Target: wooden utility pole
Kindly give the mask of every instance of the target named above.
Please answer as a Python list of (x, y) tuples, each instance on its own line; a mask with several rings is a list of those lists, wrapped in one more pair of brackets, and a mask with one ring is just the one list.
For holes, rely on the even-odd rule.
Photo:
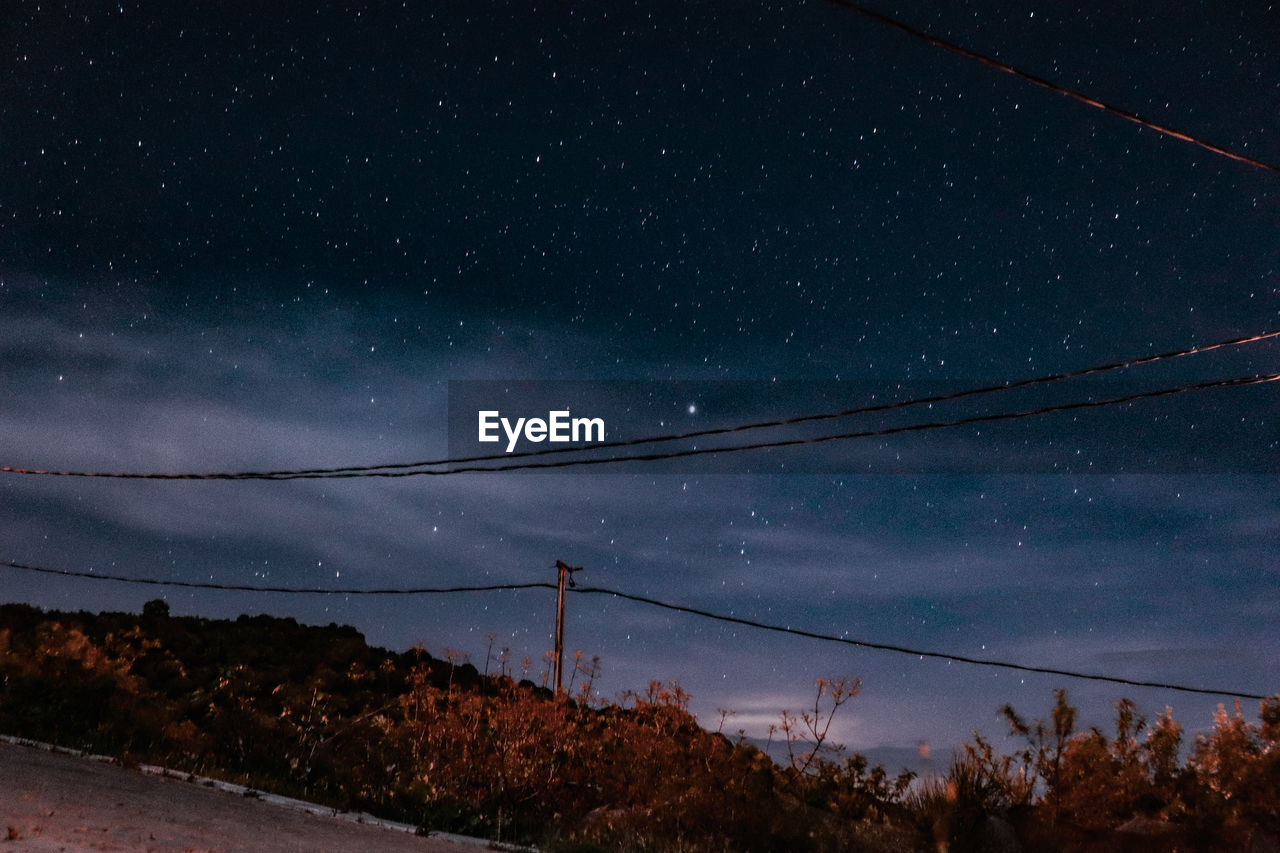
[(554, 683), (555, 695), (559, 695), (562, 689), (563, 669), (563, 630), (566, 583), (570, 587), (575, 586), (571, 576), (573, 572), (581, 571), (581, 567), (572, 567), (557, 559), (556, 567), (558, 571), (558, 584), (557, 607), (554, 642)]

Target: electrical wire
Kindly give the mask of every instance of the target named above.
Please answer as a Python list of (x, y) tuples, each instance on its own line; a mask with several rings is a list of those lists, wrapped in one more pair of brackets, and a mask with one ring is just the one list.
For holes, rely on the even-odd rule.
[[(826, 634), (714, 612), (603, 587), (577, 585), (567, 588), (574, 593), (604, 595), (721, 622), (827, 642), (832, 642), (873, 650), (1025, 672), (1206, 695), (1227, 696), (1262, 700), (1270, 697), (1255, 693), (1134, 679), (1049, 667), (1036, 666), (929, 650), (916, 649), (895, 645)], [(93, 572), (54, 569), (1, 560), (0, 567), (74, 578), (171, 587), (266, 593), (342, 595), (417, 595), (533, 589), (558, 589), (557, 585), (547, 582), (423, 588), (353, 588), (343, 589), (263, 586), (131, 577)]]
[(928, 422), (819, 436), (758, 442), (748, 444), (706, 448), (695, 448), (655, 453), (559, 460), (547, 462), (526, 462), (494, 466), (465, 466), (439, 470), (390, 471), (293, 476), (279, 479), (324, 479), (370, 477), (394, 478), (416, 476), (441, 476), (468, 473), (488, 473), (519, 470), (564, 468), (581, 466), (666, 460), (706, 455), (809, 445), (835, 441), (889, 436), (1034, 417), (1052, 413), (1106, 407), (1206, 390), (1255, 385), (1280, 380), (1280, 373), (1208, 381), (1141, 392), (1111, 398), (1050, 405), (1014, 412), (992, 413), (938, 422)]
[[(416, 469), (528, 458), (662, 443), (837, 419), (859, 415), (892, 411), (1025, 388), (1110, 372), (1280, 337), (1280, 329), (1218, 342), (1026, 379), (901, 401), (745, 424), (595, 444), (588, 447), (554, 448), (514, 453), (374, 465), (263, 471), (182, 473), (76, 471), (0, 466), (0, 473), (90, 478), (168, 480), (276, 480), (434, 475), (493, 470), (510, 470), (518, 466), (450, 468), (442, 471)], [(570, 464), (600, 464), (580, 461)], [(620, 461), (631, 461), (632, 457), (624, 457)], [(744, 449), (757, 449), (753, 444)]]
[(1030, 83), (1165, 135), (1197, 146), (1215, 154), (1280, 175), (1280, 166), (1226, 149), (1204, 139), (1152, 121), (1132, 112), (1059, 85), (1048, 80), (918, 29), (901, 21), (849, 0), (825, 0), (830, 4), (845, 10), (859, 14), (934, 46), (1015, 76)]
[(575, 586), (570, 591), (583, 594), (604, 594), (656, 607), (738, 625), (828, 642), (834, 642), (864, 648), (928, 658), (940, 659), (981, 666), (1143, 687), (1149, 687), (1191, 693), (1257, 699), (1262, 700), (1270, 697), (1254, 693), (1195, 687), (1171, 683), (1140, 680), (1056, 668), (1027, 665), (1004, 661), (971, 657), (950, 653), (915, 649), (894, 645), (818, 633), (709, 611), (600, 587)]
[[(1027, 418), (1064, 411), (1104, 407), (1198, 391), (1258, 384), (1279, 380), (1280, 373), (1256, 376), (1245, 376), (1158, 389), (1110, 398), (1051, 405), (1013, 412), (992, 413), (938, 422), (930, 422), (796, 439), (784, 439), (746, 444), (616, 456), (592, 457), (544, 462), (521, 462), (492, 466), (471, 465), (429, 470), (343, 470), (308, 473), (253, 474), (248, 472), (236, 474), (182, 474), (60, 471), (3, 467), (0, 472), (34, 475), (95, 478), (163, 480), (287, 480), (312, 479), (399, 478), (417, 476), (443, 476), (467, 473), (488, 473), (517, 470), (547, 469), (630, 462), (658, 461), (704, 455), (796, 446), (936, 430), (976, 424)], [(496, 456), (483, 459), (502, 460), (509, 457)], [(580, 452), (594, 448), (571, 448)], [(545, 454), (533, 453), (524, 456), (537, 456)]]
[(443, 587), (391, 588), (370, 588), (294, 587), (266, 586), (134, 577), (97, 572), (56, 569), (0, 560), (0, 566), (18, 570), (66, 577), (157, 586), (259, 593), (371, 596), (376, 595), (415, 595), (502, 591), (541, 588), (556, 589), (556, 585), (548, 583), (499, 584)]
[[(1000, 392), (1005, 392), (1136, 367), (1280, 337), (1280, 329), (1227, 340), (1036, 377), (900, 401), (849, 408), (832, 412), (815, 413), (725, 427), (707, 428), (679, 433), (591, 444), (589, 449), (593, 451), (663, 443), (838, 419), (876, 413), (882, 413)], [(261, 472), (264, 477), (282, 478), (307, 474), (333, 474), (353, 472), (407, 469), (544, 456), (580, 452), (582, 447), (544, 449), (469, 457), (377, 465), (273, 471)]]

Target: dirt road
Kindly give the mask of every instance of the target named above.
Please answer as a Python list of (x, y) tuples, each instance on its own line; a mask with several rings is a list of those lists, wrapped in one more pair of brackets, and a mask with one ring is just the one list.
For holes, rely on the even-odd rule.
[(476, 853), (484, 847), (447, 839), (418, 837), (409, 833), (325, 815), (310, 814), (272, 801), (207, 787), (202, 784), (126, 769), (96, 760), (0, 741), (0, 853), (8, 850), (53, 853), (57, 851), (143, 851), (161, 853), (229, 853), (236, 850), (263, 853), (332, 853), (356, 851), (395, 853)]

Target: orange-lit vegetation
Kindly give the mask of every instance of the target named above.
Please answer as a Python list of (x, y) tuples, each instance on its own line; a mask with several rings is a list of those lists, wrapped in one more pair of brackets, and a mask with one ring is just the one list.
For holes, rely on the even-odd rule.
[(1232, 714), (1220, 705), (1212, 731), (1196, 737), (1185, 764), (1180, 761), (1183, 733), (1168, 708), (1150, 725), (1127, 698), (1117, 703), (1114, 737), (1096, 728), (1076, 731), (1076, 709), (1068, 703), (1066, 691), (1058, 690), (1049, 719), (1028, 723), (1007, 705), (1001, 710), (1013, 734), (1024, 740), (1025, 746), (1011, 754), (999, 754), (990, 742), (977, 734), (954, 758), (947, 779), (920, 786), (907, 804), (921, 819), (932, 813), (935, 836), (955, 851), (986, 849), (1003, 834), (1018, 838), (1027, 850), (1182, 850), (1271, 849), (1280, 830), (1280, 695), (1261, 702), (1259, 725), (1245, 721), (1238, 701)]
[(452, 651), (441, 661), (419, 649), (400, 654), (369, 647), (353, 628), (304, 626), (263, 615), (230, 621), (170, 617), (162, 602), (149, 602), (142, 615), (48, 613), (17, 604), (0, 607), (0, 731), (224, 778), (346, 809), (358, 809), (431, 828), (537, 843), (564, 850), (985, 850), (1004, 837), (1035, 850), (1103, 850), (1119, 833), (1140, 831), (1159, 849), (1248, 842), (1252, 834), (1280, 832), (1280, 698), (1263, 703), (1260, 726), (1224, 710), (1181, 761), (1181, 729), (1167, 711), (1148, 727), (1131, 702), (1119, 704), (1114, 735), (1075, 729), (1075, 710), (1061, 691), (1048, 721), (1028, 723), (1007, 707), (1004, 716), (1026, 747), (1004, 756), (978, 735), (957, 754), (947, 778), (912, 783), (910, 774), (891, 776), (828, 741), (832, 718), (858, 693), (857, 681), (819, 679), (812, 705), (798, 715), (783, 711), (774, 729), (781, 765), (750, 743), (701, 728), (688, 710), (689, 695), (676, 683), (652, 682), (646, 690), (605, 702), (592, 692), (600, 662), (575, 659), (573, 696), (559, 696), (515, 673), (507, 651), (487, 650), (483, 673)]

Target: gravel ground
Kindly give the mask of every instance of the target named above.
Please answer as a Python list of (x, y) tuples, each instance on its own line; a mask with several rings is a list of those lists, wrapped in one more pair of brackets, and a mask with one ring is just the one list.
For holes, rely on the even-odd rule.
[(301, 810), (305, 804), (274, 797), (251, 797), (179, 778), (124, 768), (97, 760), (0, 740), (0, 851), (132, 851), (198, 853), (249, 851), (256, 853), (346, 853), (371, 850), (381, 853), (478, 853), (486, 844), (453, 836), (422, 838), (394, 828)]

